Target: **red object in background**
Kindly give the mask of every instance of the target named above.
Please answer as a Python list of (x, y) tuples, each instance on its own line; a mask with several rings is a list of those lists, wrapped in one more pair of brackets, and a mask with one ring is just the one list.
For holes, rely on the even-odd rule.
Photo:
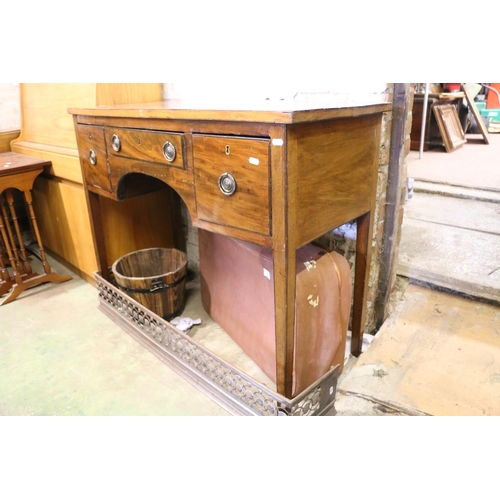
[(460, 91), (461, 87), (461, 83), (444, 83), (443, 86), (445, 91), (450, 92)]
[(486, 106), (487, 109), (498, 108), (500, 108), (500, 103), (499, 96), (497, 92), (500, 93), (500, 83), (490, 83), (489, 86), (498, 91), (496, 92), (494, 90), (488, 89), (488, 92)]

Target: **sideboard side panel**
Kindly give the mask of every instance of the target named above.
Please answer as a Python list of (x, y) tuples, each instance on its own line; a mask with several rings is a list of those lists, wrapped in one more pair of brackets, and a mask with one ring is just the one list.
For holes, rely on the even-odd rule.
[(376, 190), (376, 178), (373, 174), (374, 163), (373, 158), (377, 156), (379, 146), (377, 140), (380, 123), (380, 115), (369, 115), (363, 117), (332, 120), (298, 125), (290, 127), (289, 138), (295, 142), (295, 171), (297, 187), (296, 214), (298, 246), (305, 244), (333, 229), (369, 211), (371, 207), (371, 199)]

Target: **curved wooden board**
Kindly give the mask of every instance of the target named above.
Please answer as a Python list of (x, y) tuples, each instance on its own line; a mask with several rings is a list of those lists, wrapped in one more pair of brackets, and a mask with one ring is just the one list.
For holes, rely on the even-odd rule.
[(475, 103), (468, 89), (466, 84), (462, 84), (462, 88), (466, 98), (468, 105), (471, 110), (475, 120), (480, 130), (484, 140), (486, 144), (489, 144), (488, 135), (488, 131), (482, 119), (480, 112)]

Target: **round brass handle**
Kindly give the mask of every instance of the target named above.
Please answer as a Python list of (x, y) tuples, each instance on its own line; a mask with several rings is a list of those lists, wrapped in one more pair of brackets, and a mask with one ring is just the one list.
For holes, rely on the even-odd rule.
[(112, 147), (114, 151), (119, 152), (121, 149), (121, 141), (118, 135), (114, 134), (112, 137), (111, 141)]
[(235, 178), (229, 173), (225, 172), (219, 177), (218, 181), (218, 185), (220, 190), (224, 195), (229, 196), (233, 195), (235, 192), (237, 187)]
[(165, 142), (162, 149), (163, 149), (163, 154), (166, 160), (170, 162), (173, 162), (176, 156), (176, 150), (174, 145), (169, 141)]
[(94, 150), (90, 150), (89, 153), (89, 160), (92, 165), (96, 165), (97, 161), (97, 159), (96, 154)]

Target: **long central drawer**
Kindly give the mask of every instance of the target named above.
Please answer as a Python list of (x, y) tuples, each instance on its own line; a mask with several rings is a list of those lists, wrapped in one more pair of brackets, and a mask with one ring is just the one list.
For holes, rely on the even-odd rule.
[(146, 161), (161, 163), (178, 168), (185, 168), (184, 160), (183, 141), (183, 135), (178, 133), (156, 131), (137, 129), (133, 129), (106, 127), (106, 140), (108, 147), (108, 154)]

